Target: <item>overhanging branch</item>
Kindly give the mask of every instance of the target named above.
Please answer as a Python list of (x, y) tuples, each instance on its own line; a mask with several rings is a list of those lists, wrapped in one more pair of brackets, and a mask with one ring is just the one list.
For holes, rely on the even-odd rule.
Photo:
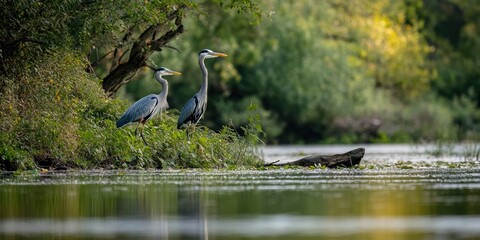
[[(183, 6), (167, 15), (167, 21), (160, 24), (149, 26), (141, 33), (137, 40), (134, 40), (130, 52), (128, 59), (124, 61), (118, 61), (119, 64), (114, 68), (109, 73), (103, 80), (103, 90), (111, 97), (121, 86), (129, 81), (141, 67), (145, 66), (145, 62), (152, 53), (156, 51), (160, 51), (164, 47), (168, 47), (167, 43), (171, 41), (185, 31), (182, 23), (183, 17), (183, 10), (187, 6)], [(160, 36), (157, 39), (156, 36)]]

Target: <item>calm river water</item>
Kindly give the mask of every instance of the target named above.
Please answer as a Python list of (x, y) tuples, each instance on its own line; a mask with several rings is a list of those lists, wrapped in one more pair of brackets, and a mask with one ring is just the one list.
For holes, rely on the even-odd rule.
[[(428, 149), (404, 145), (366, 145), (366, 154), (362, 163), (366, 169), (285, 169), (261, 171), (165, 171), (89, 172), (61, 173), (11, 177), (5, 175), (0, 178), (0, 239), (234, 239), (473, 239), (480, 239), (480, 167), (476, 160), (466, 159), (464, 154), (452, 152), (449, 156), (433, 157), (425, 153)], [(337, 153), (350, 150), (357, 146), (313, 146), (309, 147), (268, 147), (264, 149), (265, 161), (292, 159), (306, 154)], [(409, 162), (408, 169), (396, 166), (397, 161)]]

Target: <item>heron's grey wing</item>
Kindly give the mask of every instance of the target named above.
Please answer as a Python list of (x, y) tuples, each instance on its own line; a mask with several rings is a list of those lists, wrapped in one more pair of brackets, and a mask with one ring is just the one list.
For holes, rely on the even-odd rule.
[(153, 94), (144, 97), (136, 102), (130, 107), (127, 110), (117, 122), (117, 127), (120, 127), (128, 123), (138, 121), (142, 119), (147, 119), (151, 117), (157, 113), (156, 108), (159, 103), (159, 100), (157, 96)]
[(182, 128), (185, 123), (186, 125), (187, 120), (193, 115), (196, 108), (197, 108), (198, 102), (198, 98), (195, 96), (194, 96), (186, 103), (182, 109), (177, 123), (177, 127), (178, 129)]

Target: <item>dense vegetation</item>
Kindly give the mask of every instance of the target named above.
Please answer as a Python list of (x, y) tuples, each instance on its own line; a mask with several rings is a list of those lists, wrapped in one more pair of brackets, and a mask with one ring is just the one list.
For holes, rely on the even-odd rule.
[[(29, 169), (38, 166), (66, 168), (171, 167), (221, 167), (255, 165), (259, 163), (252, 145), (264, 128), (270, 143), (318, 143), (397, 142), (448, 140), (478, 140), (480, 135), (479, 26), (480, 8), (475, 1), (450, 0), (442, 1), (427, 0), (303, 1), (205, 0), (131, 1), (1, 1), (0, 37), (0, 169)], [(172, 109), (149, 123), (145, 130), (152, 147), (146, 147), (133, 135), (134, 127), (116, 129), (114, 123), (132, 101), (161, 90), (150, 71), (143, 70), (144, 63), (153, 63), (183, 72), (182, 78), (169, 78), (170, 86), (169, 102)], [(200, 82), (197, 54), (203, 47), (229, 54), (225, 60), (206, 61), (210, 72), (209, 105), (200, 129), (188, 142), (183, 132), (174, 128), (178, 110), (199, 88)]]
[[(158, 26), (163, 29), (164, 11), (184, 7), (193, 14), (197, 10), (195, 2), (184, 1), (80, 1), (73, 0), (64, 2), (50, 1), (2, 1), (2, 28), (0, 34), (0, 86), (0, 169), (8, 170), (46, 168), (62, 169), (77, 168), (190, 168), (194, 167), (213, 168), (256, 166), (260, 161), (254, 145), (261, 130), (258, 124), (258, 118), (254, 108), (250, 111), (252, 124), (243, 127), (230, 125), (217, 132), (201, 127), (187, 141), (185, 132), (176, 129), (177, 110), (173, 109), (150, 122), (144, 130), (151, 147), (144, 146), (140, 138), (134, 136), (134, 127), (117, 129), (114, 124), (128, 106), (130, 102), (111, 99), (102, 88), (102, 81), (109, 73), (100, 76), (92, 71), (98, 61), (89, 58), (97, 45), (108, 46), (116, 41), (120, 31), (145, 23), (145, 27)], [(137, 49), (145, 52), (154, 51), (158, 48), (145, 44)], [(243, 5), (234, 4), (223, 7), (234, 9)], [(241, 136), (234, 128), (243, 129), (246, 135)], [(153, 73), (149, 71), (148, 78), (153, 79)]]
[[(134, 126), (120, 129), (115, 128), (115, 122), (128, 106), (128, 102), (109, 99), (102, 90), (100, 83), (95, 76), (86, 72), (83, 67), (85, 63), (78, 58), (78, 54), (68, 53), (53, 53), (44, 55), (34, 66), (28, 65), (14, 69), (15, 79), (2, 78), (3, 82), (7, 83), (3, 91), (6, 98), (2, 99), (1, 110), (0, 155), (2, 159), (0, 166), (3, 169), (28, 169), (37, 167), (61, 169), (76, 168), (166, 168), (175, 167), (188, 168), (195, 167), (212, 168), (236, 166), (254, 166), (259, 163), (253, 143), (257, 141), (256, 137), (261, 130), (255, 127), (256, 120), (252, 119), (252, 124), (244, 128), (248, 133), (245, 137), (241, 137), (229, 127), (225, 127), (219, 134), (205, 128), (199, 128), (187, 141), (185, 132), (176, 129), (177, 111), (172, 110), (148, 123), (144, 131), (151, 146), (144, 146), (140, 138), (134, 134)], [(254, 119), (256, 114), (252, 109), (251, 115)]]

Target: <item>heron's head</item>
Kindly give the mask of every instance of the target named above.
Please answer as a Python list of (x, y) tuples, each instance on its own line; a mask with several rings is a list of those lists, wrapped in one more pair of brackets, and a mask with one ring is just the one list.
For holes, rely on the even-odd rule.
[(155, 73), (156, 74), (158, 74), (162, 76), (173, 75), (181, 75), (181, 73), (176, 71), (174, 71), (164, 67), (154, 68), (150, 66), (147, 67), (151, 68)]
[(211, 50), (207, 49), (203, 49), (199, 54), (199, 57), (208, 58), (225, 57), (227, 57), (227, 54), (221, 53), (219, 52), (215, 52)]

